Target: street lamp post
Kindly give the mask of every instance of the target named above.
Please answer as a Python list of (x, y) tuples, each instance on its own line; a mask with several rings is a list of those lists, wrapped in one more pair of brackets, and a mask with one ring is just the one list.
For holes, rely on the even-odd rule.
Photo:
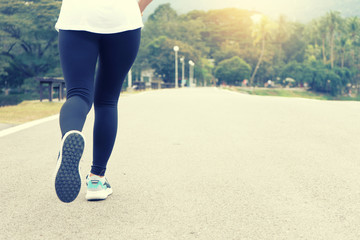
[(193, 86), (192, 85), (193, 79), (193, 68), (195, 64), (194, 63), (191, 59), (189, 62), (189, 87)]
[(180, 62), (182, 63), (182, 85), (180, 86), (184, 87), (185, 82), (184, 81), (184, 72), (185, 66), (184, 65), (185, 61), (185, 57), (184, 56), (180, 58)]
[(173, 50), (175, 51), (175, 88), (178, 88), (178, 54), (179, 48), (178, 46), (174, 46)]
[(195, 64), (193, 61), (192, 68), (192, 80), (194, 83), (196, 88), (196, 82), (194, 82), (195, 78), (194, 80), (194, 70)]
[(189, 63), (189, 82), (188, 87), (191, 87), (191, 65), (192, 61), (190, 59), (188, 63)]
[(130, 89), (131, 91), (132, 85), (132, 72), (131, 67), (128, 73), (128, 89)]

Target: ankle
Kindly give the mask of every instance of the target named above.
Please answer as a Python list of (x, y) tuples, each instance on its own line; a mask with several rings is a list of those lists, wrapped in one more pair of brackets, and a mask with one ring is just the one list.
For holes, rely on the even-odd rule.
[(103, 176), (97, 175), (92, 173), (91, 172), (89, 176), (91, 176), (89, 177), (96, 176), (101, 178), (105, 177)]

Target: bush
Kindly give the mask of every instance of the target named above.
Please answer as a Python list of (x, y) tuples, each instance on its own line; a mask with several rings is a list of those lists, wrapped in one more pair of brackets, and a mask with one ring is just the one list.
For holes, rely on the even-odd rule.
[[(40, 99), (39, 88), (39, 82), (33, 78), (26, 78), (21, 86), (22, 91), (23, 89), (23, 100), (33, 100)], [(43, 88), (43, 92), (46, 99), (47, 94), (47, 90)]]
[(347, 84), (352, 82), (352, 74), (350, 70), (346, 68), (340, 68), (336, 67), (333, 69), (319, 61), (314, 61), (307, 63), (299, 63), (294, 61), (285, 65), (281, 73), (282, 80), (289, 77), (295, 79), (297, 85), (305, 83), (308, 83), (312, 90), (318, 92), (329, 93), (333, 96), (337, 96), (342, 94), (346, 88)]
[[(9, 95), (1, 94), (0, 95), (0, 106), (16, 105), (20, 103), (25, 100), (34, 100), (39, 99), (38, 84), (38, 82), (33, 78), (28, 78), (24, 80), (22, 85), (21, 86), (21, 87), (9, 89), (8, 91)], [(47, 91), (44, 91), (46, 96)]]
[(16, 105), (22, 102), (23, 100), (21, 95), (0, 95), (0, 106)]
[(235, 85), (235, 83), (239, 82), (239, 84), (242, 80), (247, 79), (250, 77), (251, 70), (251, 66), (238, 56), (232, 57), (234, 58), (224, 60), (219, 63), (217, 68), (215, 70), (215, 77), (219, 79), (220, 81), (224, 81), (228, 84), (231, 85)]
[(300, 86), (305, 84), (303, 83), (311, 83), (313, 76), (312, 69), (308, 65), (294, 61), (292, 61), (285, 65), (285, 66), (282, 70), (280, 75), (282, 79), (291, 78), (295, 80), (295, 86)]
[(329, 71), (327, 75), (327, 81), (331, 81), (329, 82), (330, 88), (330, 92), (332, 96), (337, 96), (342, 94), (342, 81), (340, 77), (335, 72), (331, 71)]

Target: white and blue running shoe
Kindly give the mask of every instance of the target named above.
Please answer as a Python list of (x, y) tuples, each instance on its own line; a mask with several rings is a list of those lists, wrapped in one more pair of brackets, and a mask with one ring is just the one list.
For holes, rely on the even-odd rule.
[(100, 177), (94, 175), (90, 177), (89, 174), (86, 178), (87, 189), (86, 198), (88, 200), (105, 200), (113, 191), (109, 183), (105, 177)]
[(59, 199), (64, 202), (68, 203), (74, 201), (78, 195), (80, 191), (81, 185), (81, 178), (79, 172), (79, 163), (81, 159), (84, 149), (85, 145), (85, 141), (82, 133), (76, 130), (71, 130), (65, 134), (62, 140), (59, 155), (55, 173), (55, 187), (56, 193)]

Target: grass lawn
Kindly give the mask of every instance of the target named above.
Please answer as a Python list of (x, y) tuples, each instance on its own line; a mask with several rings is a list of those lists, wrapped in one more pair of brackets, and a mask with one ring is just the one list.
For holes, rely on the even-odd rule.
[[(49, 102), (45, 99), (42, 103), (38, 100), (34, 100), (30, 101), (24, 101), (17, 105), (13, 106), (8, 106), (0, 107), (0, 123), (11, 124), (20, 124), (34, 120), (39, 119), (53, 115), (58, 114), (64, 102), (56, 102), (58, 101)], [(128, 96), (131, 94), (136, 94), (144, 91), (134, 91), (136, 90), (128, 92), (122, 92), (121, 97)], [(150, 89), (145, 91), (151, 91)]]
[(15, 106), (10, 106), (0, 107), (0, 123), (15, 124), (19, 124), (23, 123), (42, 118), (53, 115), (58, 114), (63, 103), (64, 102), (41, 102), (38, 100), (36, 101), (25, 101)]
[(232, 87), (225, 87), (225, 89), (236, 91), (247, 94), (265, 96), (271, 96), (290, 97), (307, 98), (311, 99), (326, 100), (332, 100), (353, 101), (360, 101), (360, 96), (348, 97), (343, 96), (335, 97), (329, 95), (311, 92), (312, 91), (308, 91), (301, 89), (284, 89), (278, 88), (280, 89), (270, 88), (256, 88), (250, 89), (252, 88)]

